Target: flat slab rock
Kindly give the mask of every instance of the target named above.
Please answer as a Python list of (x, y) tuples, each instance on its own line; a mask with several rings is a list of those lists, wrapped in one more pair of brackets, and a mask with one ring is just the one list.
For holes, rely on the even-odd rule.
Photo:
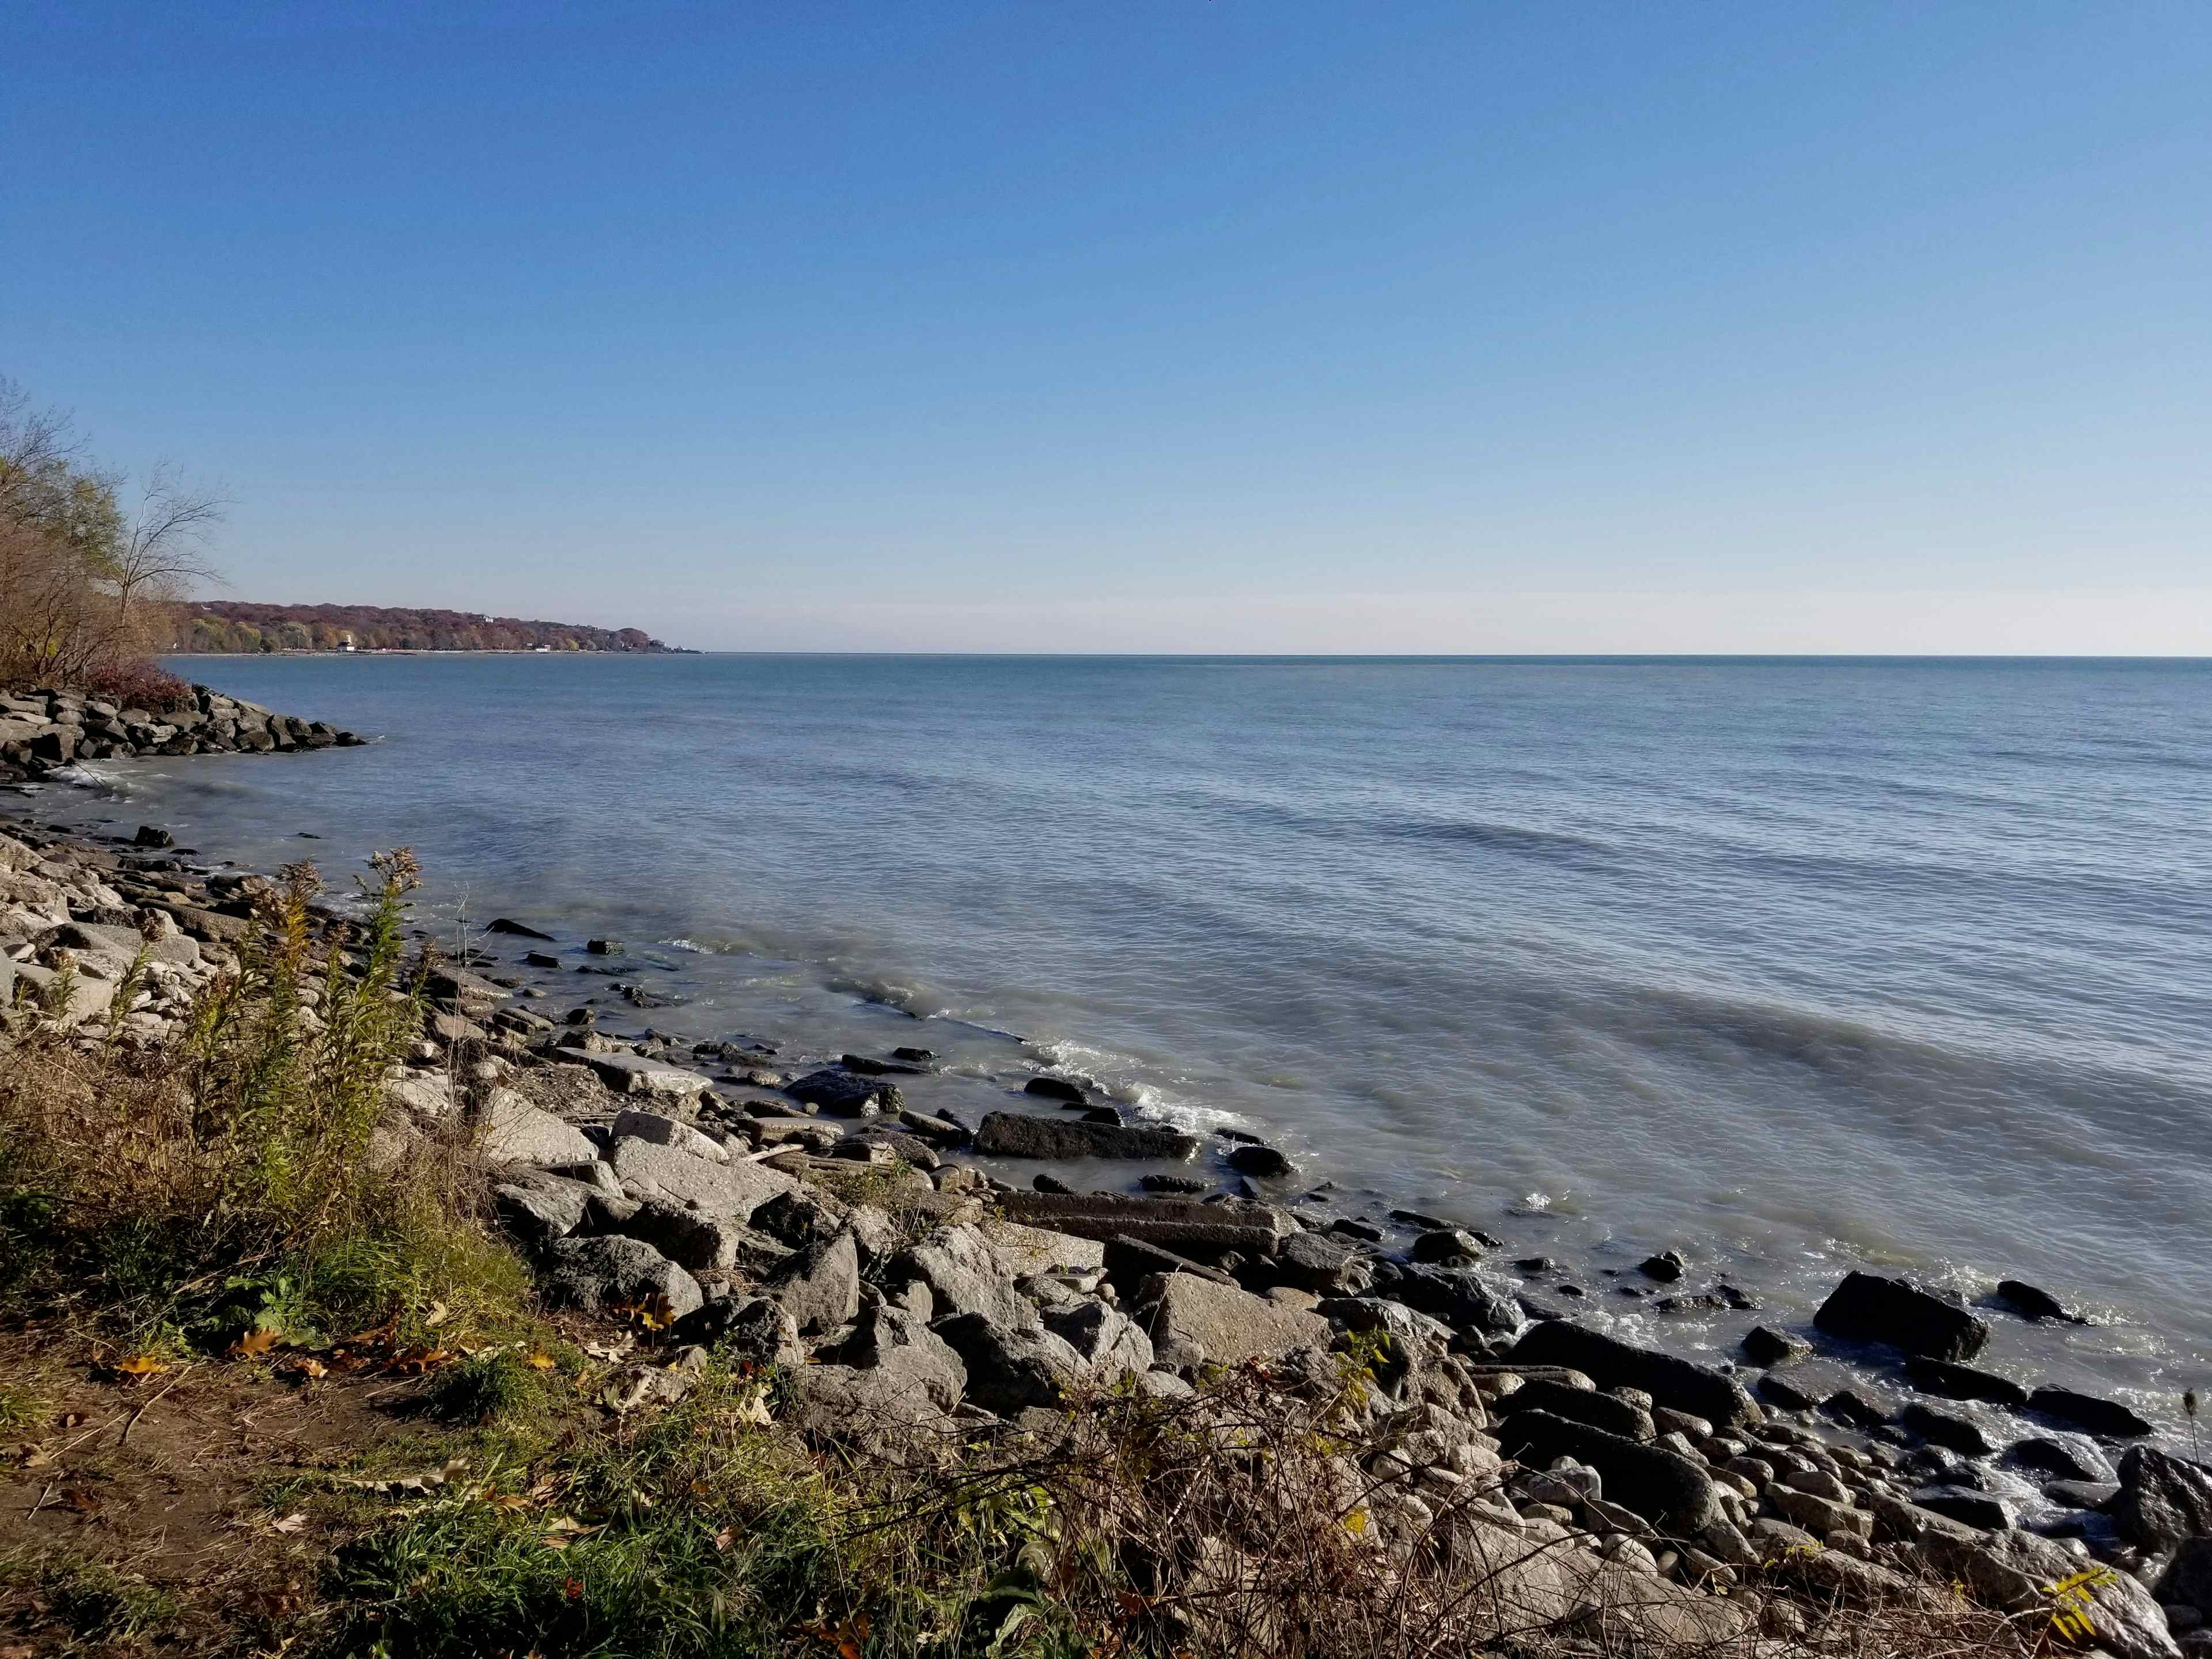
[(535, 1105), (511, 1089), (494, 1088), (488, 1097), (481, 1146), (485, 1157), (495, 1164), (525, 1164), (550, 1166), (590, 1163), (599, 1156), (596, 1146), (572, 1125)]
[(1249, 1359), (1278, 1358), (1301, 1348), (1326, 1346), (1333, 1334), (1328, 1321), (1315, 1314), (1188, 1274), (1161, 1274), (1149, 1280), (1135, 1317), (1152, 1341), (1158, 1361), (1178, 1367), (1210, 1363), (1232, 1367)]
[(1038, 1117), (995, 1111), (985, 1116), (975, 1139), (974, 1150), (982, 1156), (1022, 1158), (1068, 1161), (1091, 1158), (1188, 1160), (1195, 1156), (1200, 1145), (1197, 1138), (1172, 1129)]
[(592, 1054), (578, 1048), (562, 1051), (564, 1055), (591, 1069), (602, 1083), (617, 1093), (679, 1099), (698, 1096), (712, 1087), (712, 1079), (697, 1073), (631, 1053)]
[(679, 1149), (629, 1135), (612, 1141), (605, 1160), (627, 1192), (635, 1196), (663, 1198), (711, 1214), (749, 1222), (753, 1212), (769, 1200), (797, 1187), (792, 1177), (761, 1165), (742, 1162), (716, 1164)]

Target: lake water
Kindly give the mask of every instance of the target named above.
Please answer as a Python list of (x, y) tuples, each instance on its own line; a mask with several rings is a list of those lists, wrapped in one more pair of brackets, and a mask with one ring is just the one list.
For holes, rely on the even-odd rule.
[(2163, 1417), (2212, 1355), (2212, 665), (2153, 663), (1066, 659), (712, 656), (191, 659), (173, 665), (234, 695), (380, 737), (362, 750), (107, 766), (133, 792), (121, 828), (151, 818), (212, 855), (262, 862), (308, 853), (338, 872), (375, 848), (411, 843), (433, 871), (440, 924), (514, 914), (562, 938), (624, 938), (632, 976), (682, 1003), (634, 1018), (686, 1036), (766, 1036), (808, 1050), (927, 1043), (953, 1067), (920, 1091), (971, 1114), (1047, 1059), (1090, 1073), (1142, 1113), (1266, 1133), (1350, 1212), (1411, 1203), (1559, 1256), (1595, 1306), (1686, 1347), (1727, 1347), (1745, 1320), (1670, 1321), (1625, 1297), (1609, 1275), (1667, 1246), (1690, 1256), (1689, 1290), (1723, 1276), (1757, 1292), (1771, 1322), (1801, 1321), (1847, 1265), (1878, 1263), (1984, 1292), (2002, 1274), (2039, 1281), (2105, 1322), (2093, 1330), (2002, 1326), (1990, 1361), (2023, 1375), (2099, 1382)]

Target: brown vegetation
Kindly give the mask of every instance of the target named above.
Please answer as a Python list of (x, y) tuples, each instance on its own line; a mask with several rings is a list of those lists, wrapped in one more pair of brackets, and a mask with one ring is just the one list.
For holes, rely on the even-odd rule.
[(135, 513), (124, 507), (125, 477), (87, 462), (64, 418), (33, 409), (21, 389), (0, 380), (0, 686), (85, 686), (99, 678), (142, 673), (168, 631), (167, 607), (213, 575), (204, 559), (204, 538), (221, 518), (221, 501), (158, 471), (143, 484)]

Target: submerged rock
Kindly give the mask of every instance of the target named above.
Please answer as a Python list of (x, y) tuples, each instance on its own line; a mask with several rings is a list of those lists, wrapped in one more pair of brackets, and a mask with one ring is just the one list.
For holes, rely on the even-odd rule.
[(1847, 1340), (1885, 1344), (1911, 1353), (1954, 1363), (1968, 1362), (1985, 1346), (1990, 1336), (1989, 1326), (1959, 1305), (1934, 1294), (1905, 1278), (1888, 1278), (1856, 1271), (1849, 1273), (1816, 1312), (1814, 1324), (1822, 1331)]

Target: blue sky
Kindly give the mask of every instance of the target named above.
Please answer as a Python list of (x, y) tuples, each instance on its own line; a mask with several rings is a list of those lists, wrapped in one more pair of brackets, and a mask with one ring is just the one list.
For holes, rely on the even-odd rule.
[(126, 466), (173, 460), (236, 502), (219, 551), (238, 598), (464, 606), (644, 627), (705, 647), (1323, 650), (2212, 650), (2212, 7), (2080, 5), (1072, 4), (105, 5), (88, 0), (15, 18), (0, 105), (0, 368)]

